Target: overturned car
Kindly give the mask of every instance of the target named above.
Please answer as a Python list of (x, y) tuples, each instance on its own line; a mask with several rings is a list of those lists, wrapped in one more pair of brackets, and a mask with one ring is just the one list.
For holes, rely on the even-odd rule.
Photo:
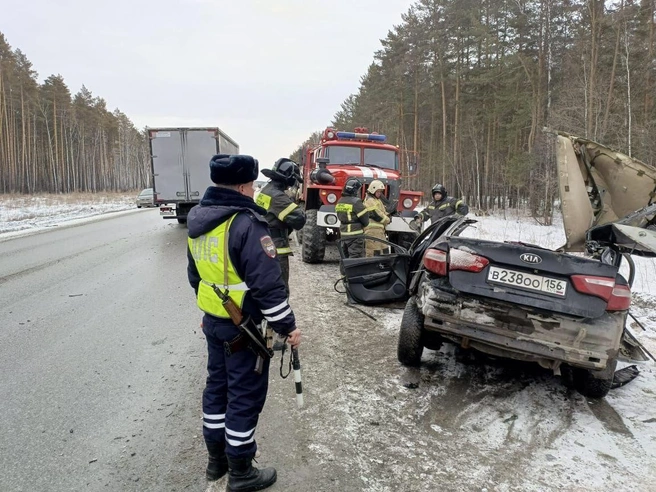
[[(446, 341), (495, 356), (535, 362), (565, 377), (584, 395), (595, 398), (604, 397), (611, 387), (620, 351), (632, 350), (623, 344), (634, 271), (630, 255), (656, 256), (656, 205), (652, 205), (656, 181), (656, 169), (588, 140), (560, 133), (556, 138), (559, 180), (566, 244), (556, 251), (521, 242), (499, 242), (462, 237), (460, 233), (477, 221), (453, 215), (433, 224), (418, 237), (408, 251), (390, 244), (394, 251), (390, 255), (358, 259), (343, 258), (342, 267), (348, 294), (355, 302), (372, 305), (407, 300), (399, 334), (398, 360), (406, 366), (419, 366), (424, 348), (436, 350)], [(627, 279), (619, 273), (622, 261), (628, 261), (630, 274)]]

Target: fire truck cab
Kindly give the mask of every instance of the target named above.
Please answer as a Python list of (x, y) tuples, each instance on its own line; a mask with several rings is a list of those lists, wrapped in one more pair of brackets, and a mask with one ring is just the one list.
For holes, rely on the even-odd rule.
[(413, 210), (421, 203), (423, 192), (402, 190), (399, 147), (386, 143), (386, 136), (370, 132), (365, 128), (357, 128), (353, 131), (339, 131), (328, 127), (323, 133), (319, 144), (303, 149), (301, 166), (303, 175), (302, 190), (299, 190), (300, 200), (304, 203), (307, 219), (306, 224), (301, 233), (302, 251), (302, 260), (307, 263), (317, 263), (323, 261), (326, 243), (339, 239), (339, 222), (335, 210), (335, 206), (340, 197), (347, 178), (356, 177), (363, 183), (362, 198), (364, 199), (368, 184), (375, 179), (380, 180), (385, 186), (384, 199), (388, 212), (392, 214), (392, 219), (386, 230), (390, 241), (399, 244), (406, 238), (414, 237), (408, 223), (416, 214)]

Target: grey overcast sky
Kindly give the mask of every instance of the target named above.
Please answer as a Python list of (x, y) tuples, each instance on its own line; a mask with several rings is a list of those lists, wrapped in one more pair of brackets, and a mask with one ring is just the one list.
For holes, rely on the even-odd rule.
[(62, 75), (73, 94), (84, 84), (94, 95), (104, 97), (110, 109), (119, 108), (140, 128), (163, 126), (219, 126), (239, 144), (241, 152), (251, 154), (260, 160), (261, 167), (270, 167), (277, 158), (289, 155), (312, 131), (325, 128), (343, 100), (358, 89), (360, 77), (364, 74), (383, 38), (414, 2), (409, 0), (137, 0), (0, 0), (0, 28), (13, 48), (20, 48), (28, 56), (41, 80), (53, 73)]

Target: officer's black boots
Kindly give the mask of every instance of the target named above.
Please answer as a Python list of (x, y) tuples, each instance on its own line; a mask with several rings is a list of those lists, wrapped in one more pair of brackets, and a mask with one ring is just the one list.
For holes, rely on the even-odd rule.
[(252, 466), (252, 459), (248, 458), (238, 459), (228, 458), (230, 470), (227, 489), (228, 492), (253, 492), (265, 489), (274, 484), (277, 478), (276, 470), (270, 467), (260, 470)]
[(219, 479), (225, 475), (228, 471), (228, 463), (224, 446), (216, 443), (206, 442), (209, 456), (206, 472), (207, 481), (214, 481)]

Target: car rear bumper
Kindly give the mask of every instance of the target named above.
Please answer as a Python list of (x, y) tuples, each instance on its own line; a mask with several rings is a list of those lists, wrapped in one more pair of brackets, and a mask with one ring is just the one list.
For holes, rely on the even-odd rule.
[(556, 313), (544, 314), (517, 305), (485, 302), (472, 297), (452, 294), (438, 287), (435, 281), (424, 280), (419, 287), (417, 294), (417, 303), (425, 317), (424, 326), (427, 331), (438, 332), (444, 337), (465, 347), (470, 347), (492, 355), (538, 362), (545, 367), (557, 368), (557, 362), (563, 362), (579, 367), (595, 370), (605, 369), (608, 361), (617, 358), (626, 312), (606, 312), (600, 317), (592, 319), (568, 317)]

